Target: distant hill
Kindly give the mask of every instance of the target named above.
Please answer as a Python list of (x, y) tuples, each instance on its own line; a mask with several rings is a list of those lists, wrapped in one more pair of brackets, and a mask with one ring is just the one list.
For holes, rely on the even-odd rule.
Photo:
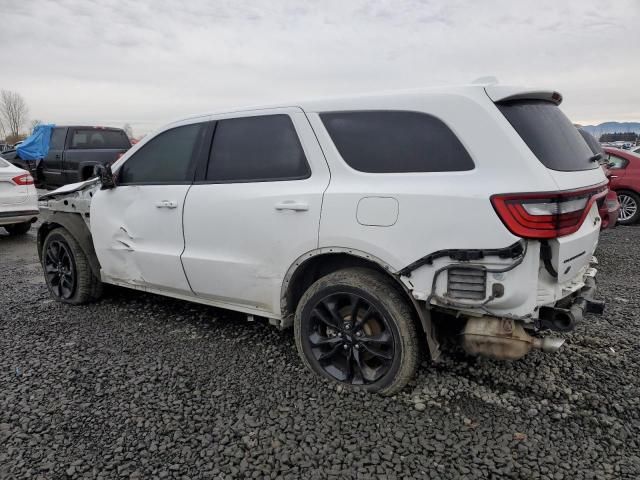
[(640, 122), (605, 122), (598, 125), (592, 125), (582, 126), (582, 128), (589, 132), (597, 139), (603, 134), (610, 133), (618, 133), (633, 132), (640, 135)]

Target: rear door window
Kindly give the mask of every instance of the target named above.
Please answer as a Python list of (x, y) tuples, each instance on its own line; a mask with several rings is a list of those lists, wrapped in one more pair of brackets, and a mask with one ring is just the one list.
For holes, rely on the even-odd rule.
[(352, 168), (361, 172), (376, 173), (444, 172), (472, 170), (474, 166), (473, 160), (460, 141), (447, 125), (439, 119), (431, 115), (409, 111), (344, 111), (319, 114), (331, 138), (344, 161)]
[(127, 149), (132, 146), (124, 131), (118, 130), (94, 129), (74, 129), (72, 134), (71, 145), (71, 149)]
[(599, 168), (599, 162), (590, 160), (594, 154), (577, 129), (558, 107), (553, 102), (534, 100), (520, 100), (497, 103), (497, 106), (502, 113), (534, 154), (544, 166), (552, 170), (561, 171), (578, 171)]
[(205, 180), (215, 182), (248, 182), (294, 180), (308, 178), (311, 173), (299, 139), (290, 117), (284, 114), (277, 114), (251, 117), (244, 117), (221, 120), (217, 122)]

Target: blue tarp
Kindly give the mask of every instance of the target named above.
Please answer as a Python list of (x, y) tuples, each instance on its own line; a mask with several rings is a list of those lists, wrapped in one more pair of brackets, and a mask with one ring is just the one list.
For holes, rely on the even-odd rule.
[(19, 157), (24, 160), (34, 160), (38, 163), (46, 156), (49, 150), (49, 147), (52, 130), (55, 126), (54, 124), (42, 124), (35, 127), (32, 134), (19, 145), (16, 150)]

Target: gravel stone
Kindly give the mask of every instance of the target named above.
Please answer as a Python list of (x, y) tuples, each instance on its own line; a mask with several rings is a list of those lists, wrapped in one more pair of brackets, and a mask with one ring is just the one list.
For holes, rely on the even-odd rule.
[(0, 478), (180, 478), (184, 479), (251, 478), (427, 478), (640, 479), (640, 226), (603, 231), (598, 251), (600, 296), (609, 302), (604, 317), (587, 315), (557, 354), (532, 353), (520, 361), (504, 362), (469, 357), (455, 349), (446, 352), (441, 363), (424, 362), (415, 381), (400, 394), (387, 398), (336, 387), (306, 371), (297, 357), (291, 331), (280, 332), (260, 321), (250, 323), (240, 314), (119, 288), (109, 288), (100, 303), (77, 307), (65, 306), (50, 300), (35, 252), (35, 229), (22, 239), (0, 235)]

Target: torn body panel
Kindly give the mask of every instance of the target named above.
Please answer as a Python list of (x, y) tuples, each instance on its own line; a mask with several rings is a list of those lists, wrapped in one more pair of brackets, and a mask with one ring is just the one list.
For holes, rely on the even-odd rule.
[(181, 261), (181, 256), (184, 250), (184, 239), (182, 223), (182, 213), (185, 198), (190, 186), (186, 185), (120, 185), (116, 188), (98, 190), (94, 195), (91, 210), (94, 221), (92, 225), (93, 239), (97, 255), (102, 265), (102, 279), (109, 283), (121, 283), (135, 285), (144, 285), (165, 291), (192, 294)]
[(42, 223), (38, 231), (37, 245), (40, 258), (42, 254), (42, 248), (44, 240), (48, 232), (57, 227), (63, 227), (77, 240), (86, 255), (93, 273), (99, 278), (101, 270), (100, 264), (96, 255), (91, 234), (90, 213), (90, 207), (93, 195), (99, 186), (93, 181), (67, 186), (52, 192), (48, 192), (40, 197), (39, 202)]

